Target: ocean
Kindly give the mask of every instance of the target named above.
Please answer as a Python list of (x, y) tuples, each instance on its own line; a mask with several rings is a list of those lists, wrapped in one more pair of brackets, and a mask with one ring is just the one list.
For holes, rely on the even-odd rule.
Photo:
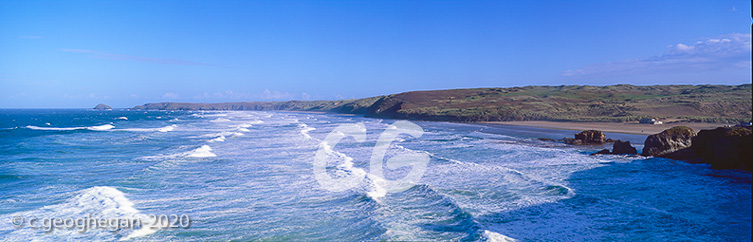
[[(572, 146), (537, 139), (572, 137), (573, 131), (493, 125), (386, 120), (334, 114), (248, 111), (100, 111), (77, 109), (0, 109), (0, 241), (131, 240), (343, 241), (527, 241), (660, 240), (749, 241), (751, 237), (751, 173), (733, 170), (712, 170), (709, 166), (658, 158), (588, 155), (609, 146)], [(646, 136), (606, 133), (609, 138), (628, 140), (640, 150)], [(124, 222), (137, 220), (144, 226), (137, 226)]]

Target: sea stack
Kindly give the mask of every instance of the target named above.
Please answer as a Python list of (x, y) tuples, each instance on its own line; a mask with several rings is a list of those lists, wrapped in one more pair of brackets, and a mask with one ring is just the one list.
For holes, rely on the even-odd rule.
[(633, 155), (637, 154), (637, 149), (630, 144), (630, 141), (624, 141), (618, 140), (614, 142), (612, 154), (622, 154)]
[(657, 134), (649, 135), (645, 140), (642, 154), (645, 156), (652, 156), (669, 158), (674, 159), (688, 159), (694, 156), (693, 152), (689, 149), (692, 143), (692, 138), (696, 135), (693, 129), (685, 126), (676, 126)]
[(608, 154), (615, 155), (636, 155), (637, 153), (637, 149), (631, 145), (629, 141), (626, 141), (616, 140), (613, 145), (613, 149), (610, 153), (609, 149), (604, 149), (590, 155)]
[(750, 127), (720, 127), (713, 130), (701, 130), (692, 140), (692, 144), (691, 148), (703, 163), (711, 164), (713, 169), (741, 169), (751, 171), (753, 168), (753, 149), (750, 148), (753, 146), (753, 132)]
[(602, 131), (596, 130), (586, 130), (579, 133), (575, 134), (575, 138), (565, 138), (564, 141), (568, 144), (578, 145), (597, 144), (604, 144), (606, 141), (606, 135)]
[(97, 105), (92, 109), (97, 110), (112, 110), (112, 107), (109, 106), (104, 104), (99, 104)]

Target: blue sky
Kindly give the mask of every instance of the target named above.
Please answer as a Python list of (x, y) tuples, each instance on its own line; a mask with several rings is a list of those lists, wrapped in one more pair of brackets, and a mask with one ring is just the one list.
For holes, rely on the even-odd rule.
[(505, 87), (531, 85), (604, 85), (625, 83), (637, 85), (678, 84), (751, 84), (751, 1), (629, 1), (0, 1), (0, 108), (91, 107), (100, 102), (117, 107), (130, 107), (149, 102), (212, 102), (306, 100), (358, 98), (418, 90), (483, 87)]

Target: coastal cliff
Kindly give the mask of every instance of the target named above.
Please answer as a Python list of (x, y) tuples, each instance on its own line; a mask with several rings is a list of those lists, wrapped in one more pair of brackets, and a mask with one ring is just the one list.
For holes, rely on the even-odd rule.
[(221, 103), (176, 103), (172, 102), (156, 103), (149, 103), (133, 107), (132, 110), (252, 110), (261, 111), (276, 110), (299, 111), (314, 111), (359, 114), (365, 114), (367, 109), (381, 97), (374, 97), (370, 98), (333, 101), (297, 101), (275, 102), (243, 102)]
[(719, 169), (739, 169), (753, 171), (753, 131), (751, 127), (721, 127), (711, 130), (700, 130), (696, 136), (693, 130), (687, 127), (677, 126), (666, 130), (658, 134), (648, 136), (644, 144), (643, 155), (650, 156), (654, 156), (687, 161), (694, 163), (702, 163), (711, 164), (712, 168)]
[(312, 111), (358, 114), (362, 114), (368, 117), (416, 120), (464, 122), (530, 120), (571, 121), (606, 121), (613, 122), (634, 121), (644, 117), (665, 119), (669, 118), (695, 122), (710, 122), (733, 123), (750, 120), (751, 114), (751, 84), (734, 86), (712, 85), (693, 86), (689, 85), (649, 86), (616, 85), (612, 86), (534, 86), (503, 88), (486, 88), (418, 91), (359, 99), (328, 101), (245, 102), (223, 103), (150, 103), (132, 108), (139, 110), (266, 110)]
[(713, 130), (701, 130), (697, 136), (693, 137), (691, 149), (693, 150), (696, 156), (700, 158), (702, 162), (711, 164), (713, 168), (720, 169), (741, 169), (750, 171), (753, 170), (753, 130), (749, 127), (720, 127)]

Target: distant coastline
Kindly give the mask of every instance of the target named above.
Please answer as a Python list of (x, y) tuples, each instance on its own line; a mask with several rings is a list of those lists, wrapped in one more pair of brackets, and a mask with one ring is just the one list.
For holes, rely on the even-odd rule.
[[(607, 86), (529, 86), (525, 87), (458, 89), (427, 91), (418, 91), (359, 99), (328, 101), (243, 102), (223, 103), (176, 103), (172, 102), (150, 103), (133, 107), (134, 110), (266, 110), (322, 112), (363, 115), (367, 117), (431, 121), (472, 122), (504, 122), (499, 124), (522, 125), (516, 121), (539, 121), (531, 125), (551, 127), (559, 127), (583, 125), (596, 122), (619, 123), (635, 122), (643, 118), (653, 118), (690, 124), (695, 123), (713, 123), (717, 126), (749, 121), (751, 117), (751, 83), (736, 86), (714, 85), (668, 85), (646, 86), (621, 85)], [(630, 133), (651, 133), (645, 129), (654, 131), (657, 126), (645, 126), (644, 132), (639, 132), (634, 127), (624, 124), (619, 128), (614, 128), (615, 132)]]

